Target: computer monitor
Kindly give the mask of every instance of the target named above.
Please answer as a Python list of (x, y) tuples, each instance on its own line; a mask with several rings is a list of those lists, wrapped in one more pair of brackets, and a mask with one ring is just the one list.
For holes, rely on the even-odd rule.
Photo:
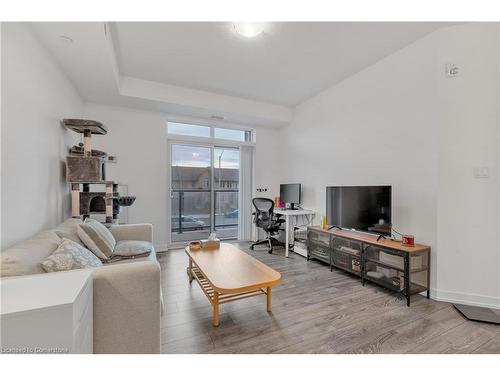
[(301, 184), (280, 184), (280, 199), (282, 202), (289, 203), (291, 209), (295, 209), (295, 205), (301, 204), (301, 198), (302, 188)]

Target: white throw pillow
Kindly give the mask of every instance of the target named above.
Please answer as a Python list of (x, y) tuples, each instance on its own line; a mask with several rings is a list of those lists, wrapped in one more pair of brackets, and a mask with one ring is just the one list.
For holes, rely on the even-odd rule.
[(75, 242), (68, 239), (63, 239), (57, 249), (48, 257), (43, 260), (40, 264), (43, 269), (47, 272), (67, 271), (70, 270), (102, 266), (102, 262), (89, 250)]

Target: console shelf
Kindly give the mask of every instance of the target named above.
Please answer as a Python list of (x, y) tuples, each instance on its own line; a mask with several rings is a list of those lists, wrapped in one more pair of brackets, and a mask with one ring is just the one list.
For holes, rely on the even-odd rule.
[(378, 265), (398, 271), (404, 272), (404, 267), (398, 267), (379, 261), (379, 260), (367, 258), (366, 261), (377, 264)]
[(308, 243), (307, 260), (316, 259), (330, 265), (330, 269), (337, 268), (360, 277), (363, 286), (368, 281), (405, 296), (409, 307), (411, 295), (427, 292), (426, 295), (429, 299), (430, 265), (430, 247), (425, 245), (417, 244), (411, 247), (403, 246), (401, 242), (387, 239), (378, 240), (375, 236), (347, 230), (334, 229), (327, 231), (318, 226), (310, 226), (307, 231)]

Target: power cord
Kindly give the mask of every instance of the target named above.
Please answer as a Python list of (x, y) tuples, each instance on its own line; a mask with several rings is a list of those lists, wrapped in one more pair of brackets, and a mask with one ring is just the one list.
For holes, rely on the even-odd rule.
[[(403, 234), (398, 231), (394, 228), (395, 227), (391, 225), (391, 231), (396, 233), (401, 236), (401, 240), (402, 240)], [(396, 240), (395, 236), (394, 237)]]

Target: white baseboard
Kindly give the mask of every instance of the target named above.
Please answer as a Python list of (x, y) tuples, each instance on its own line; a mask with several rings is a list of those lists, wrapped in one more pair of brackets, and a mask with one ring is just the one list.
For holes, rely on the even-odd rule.
[(497, 309), (500, 308), (500, 297), (489, 296), (476, 294), (455, 292), (449, 291), (438, 290), (431, 288), (430, 294), (431, 298), (438, 301), (461, 304), (467, 305), (471, 305), (481, 307), (493, 308)]

